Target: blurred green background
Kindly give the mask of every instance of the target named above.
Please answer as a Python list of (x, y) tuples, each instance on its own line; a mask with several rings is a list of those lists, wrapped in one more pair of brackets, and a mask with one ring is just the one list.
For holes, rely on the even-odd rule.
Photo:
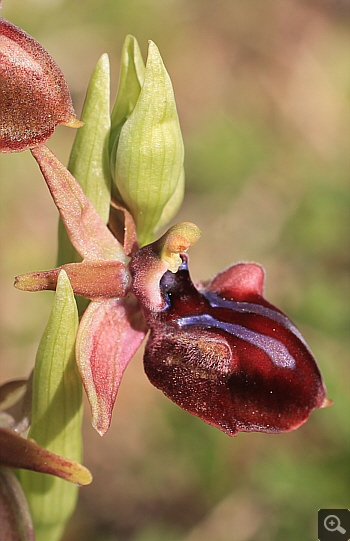
[[(81, 489), (78, 507), (63, 541), (292, 541), (317, 539), (317, 509), (349, 507), (349, 410), (349, 157), (349, 3), (341, 0), (245, 0), (98, 0), (4, 0), (2, 14), (39, 40), (58, 62), (68, 81), (79, 117), (92, 67), (104, 51), (110, 55), (112, 71), (112, 96), (117, 88), (121, 47), (127, 32), (136, 36), (146, 57), (148, 38), (157, 43), (173, 82), (185, 144), (187, 185), (185, 201), (177, 219), (195, 221), (204, 233), (201, 240), (190, 252), (193, 279), (206, 279), (234, 261), (259, 261), (267, 270), (266, 296), (297, 322), (319, 362), (333, 407), (314, 412), (306, 425), (287, 435), (241, 434), (233, 439), (179, 409), (149, 384), (143, 372), (141, 352), (131, 361), (120, 388), (110, 432), (102, 439), (92, 430), (87, 409), (84, 424), (84, 461), (95, 477), (91, 486)], [(0, 156), (1, 277), (1, 381), (28, 374), (34, 361), (36, 348), (48, 316), (53, 294), (17, 292), (12, 286), (14, 275), (55, 266), (57, 213), (34, 161), (28, 153)], [(66, 164), (75, 131), (60, 126), (48, 145)]]

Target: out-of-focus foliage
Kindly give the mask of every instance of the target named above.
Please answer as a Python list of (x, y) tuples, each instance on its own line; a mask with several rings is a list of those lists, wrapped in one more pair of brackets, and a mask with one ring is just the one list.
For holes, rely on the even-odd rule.
[[(313, 413), (308, 423), (297, 431), (286, 435), (243, 434), (231, 439), (176, 407), (150, 385), (142, 372), (141, 355), (130, 363), (119, 392), (110, 432), (101, 441), (86, 418), (84, 462), (95, 476), (91, 486), (80, 490), (80, 503), (63, 540), (83, 539), (89, 541), (239, 541), (316, 540), (318, 508), (349, 507), (349, 429), (348, 410), (349, 347), (348, 212), (349, 135), (348, 128), (349, 65), (348, 50), (349, 13), (346, 2), (326, 0), (242, 2), (235, 0), (173, 2), (169, 0), (92, 1), (68, 0), (6, 0), (1, 13), (39, 40), (59, 65), (68, 80), (78, 117), (93, 68), (103, 51), (110, 55), (112, 71), (112, 100), (117, 86), (120, 52), (126, 33), (136, 35), (145, 58), (148, 38), (157, 43), (172, 79), (184, 138), (187, 193), (177, 221), (191, 220), (202, 229), (202, 239), (190, 251), (193, 279), (205, 279), (235, 261), (259, 261), (267, 270), (267, 296), (299, 324), (321, 367), (334, 407)], [(1, 310), (2, 380), (28, 375), (52, 300), (50, 293), (31, 295), (11, 289), (13, 276), (37, 268), (54, 266), (57, 215), (36, 166), (29, 154), (1, 156), (0, 174), (1, 204), (1, 298), (6, 310)], [(67, 164), (74, 132), (61, 127), (50, 141), (50, 148)]]

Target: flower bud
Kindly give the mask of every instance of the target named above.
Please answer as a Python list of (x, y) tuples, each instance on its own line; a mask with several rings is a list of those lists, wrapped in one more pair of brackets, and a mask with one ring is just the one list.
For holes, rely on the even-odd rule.
[(138, 43), (134, 36), (128, 35), (124, 41), (121, 59), (120, 77), (118, 91), (111, 115), (111, 131), (109, 141), (109, 146), (111, 157), (111, 173), (115, 173), (116, 150), (118, 145), (120, 132), (123, 125), (133, 111), (139, 97), (145, 74), (145, 67)]
[(26, 150), (46, 141), (52, 134), (58, 124), (63, 124), (73, 127), (79, 127), (83, 124), (76, 118), (68, 86), (60, 69), (44, 48), (33, 38), (21, 29), (0, 17), (0, 152), (13, 152)]
[[(122, 127), (116, 152), (115, 182), (120, 195), (134, 217), (139, 241), (141, 245), (152, 239), (160, 224), (164, 224), (164, 215), (168, 221), (173, 217), (182, 200), (183, 190), (183, 170), (184, 150), (172, 85), (156, 45), (150, 41), (144, 81), (141, 91), (134, 109)], [(166, 207), (166, 214), (162, 214)]]

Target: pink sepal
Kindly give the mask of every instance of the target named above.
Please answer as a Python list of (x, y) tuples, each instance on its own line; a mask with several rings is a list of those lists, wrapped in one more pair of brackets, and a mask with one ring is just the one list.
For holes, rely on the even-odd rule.
[(92, 414), (92, 423), (95, 429), (102, 435), (106, 433), (110, 425), (113, 407), (124, 370), (143, 340), (147, 331), (147, 326), (139, 309), (137, 300), (132, 294), (127, 297), (119, 299), (112, 299), (100, 302), (91, 302), (83, 316), (79, 328), (76, 344), (76, 357), (78, 366), (91, 408)]

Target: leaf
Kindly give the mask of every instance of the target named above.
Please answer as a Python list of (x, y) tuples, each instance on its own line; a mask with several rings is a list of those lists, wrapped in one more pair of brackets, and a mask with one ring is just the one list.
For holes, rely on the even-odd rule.
[[(154, 235), (162, 228), (168, 224), (174, 217), (177, 213), (182, 203), (184, 197), (185, 183), (185, 172), (183, 167), (181, 173), (176, 189), (173, 194), (169, 200), (164, 207), (159, 221), (156, 225), (154, 229)], [(151, 242), (154, 238), (150, 237), (149, 242)]]
[(121, 67), (119, 84), (117, 96), (113, 108), (111, 118), (110, 151), (111, 153), (113, 146), (116, 150), (116, 143), (119, 137), (120, 130), (122, 126), (133, 111), (139, 97), (145, 74), (145, 67), (137, 40), (134, 36), (128, 35), (124, 41), (121, 58)]

